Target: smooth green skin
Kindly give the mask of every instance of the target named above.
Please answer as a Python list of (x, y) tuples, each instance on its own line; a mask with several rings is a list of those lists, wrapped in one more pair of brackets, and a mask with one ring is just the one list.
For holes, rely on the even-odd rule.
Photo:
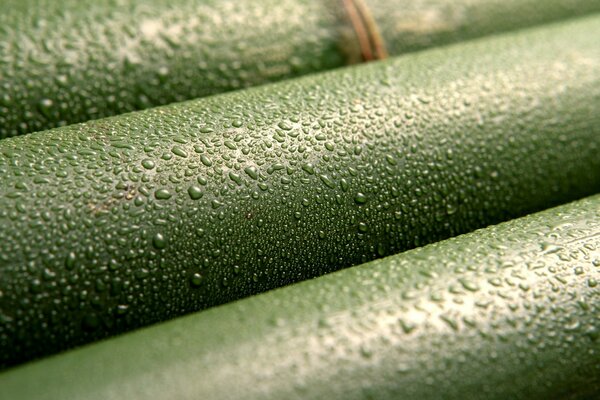
[(500, 32), (509, 31), (576, 16), (600, 12), (600, 0), (567, 0), (563, 1), (549, 0), (426, 0), (363, 0), (369, 8), (373, 17), (377, 22), (381, 35), (385, 39), (388, 52), (393, 55), (424, 49), (433, 45), (437, 46)]
[(600, 389), (600, 195), (305, 282), (169, 322), (37, 362), (0, 374), (0, 388), (7, 398), (44, 400), (227, 399), (371, 399), (446, 399), (529, 400), (598, 398)]
[(600, 45), (600, 17), (435, 50), (357, 67), (0, 141), (0, 356), (5, 366), (128, 330), (395, 253), (600, 191)]
[[(361, 60), (357, 40), (341, 6), (341, 0), (3, 0), (0, 4), (0, 138), (26, 133), (242, 88), (342, 66)], [(600, 11), (600, 0), (501, 0), (365, 0), (375, 17), (392, 55), (442, 44)]]

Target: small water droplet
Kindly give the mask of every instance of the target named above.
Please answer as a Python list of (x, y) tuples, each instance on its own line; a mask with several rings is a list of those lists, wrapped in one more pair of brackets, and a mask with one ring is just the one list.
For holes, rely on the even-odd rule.
[(314, 165), (310, 163), (306, 163), (302, 165), (302, 169), (306, 172), (311, 175), (314, 175), (315, 173)]
[(164, 235), (160, 233), (156, 233), (153, 238), (152, 242), (155, 248), (159, 249), (163, 249), (166, 247), (167, 243), (166, 237)]
[(409, 334), (415, 330), (416, 329), (416, 325), (412, 323), (400, 319), (399, 322), (401, 328), (405, 334)]
[(190, 278), (190, 283), (192, 287), (198, 287), (201, 285), (202, 281), (202, 275), (199, 273), (194, 273)]
[(251, 166), (244, 168), (244, 172), (251, 178), (255, 180), (258, 179), (258, 172), (256, 168), (256, 167)]
[(447, 215), (452, 215), (456, 213), (457, 212), (457, 208), (455, 204), (451, 203), (447, 203), (446, 206), (446, 211)]
[(129, 306), (124, 304), (123, 304), (116, 306), (116, 311), (117, 315), (121, 316), (127, 313)]
[(50, 99), (45, 98), (41, 100), (38, 104), (38, 108), (39, 110), (45, 117), (50, 118), (52, 117), (51, 113), (53, 105), (54, 105), (53, 101)]
[(142, 166), (146, 169), (150, 170), (154, 168), (155, 167), (155, 163), (153, 160), (149, 159), (144, 159), (142, 162)]
[(206, 155), (202, 154), (200, 157), (200, 161), (206, 166), (208, 167), (212, 166), (213, 163), (212, 162)]
[(323, 183), (327, 186), (332, 189), (335, 189), (335, 185), (333, 181), (326, 175), (320, 175), (319, 177)]
[(242, 179), (240, 175), (232, 171), (230, 171), (228, 175), (230, 179), (236, 183), (236, 184), (241, 185), (242, 183)]
[(159, 189), (155, 191), (155, 198), (159, 200), (166, 200), (171, 198), (172, 196), (170, 192), (166, 189)]
[(72, 270), (75, 266), (76, 259), (76, 255), (74, 252), (70, 252), (67, 256), (65, 260), (65, 266), (67, 270)]
[(354, 200), (356, 203), (361, 205), (366, 203), (367, 201), (367, 197), (365, 194), (358, 192), (354, 198)]
[(174, 154), (180, 157), (185, 158), (188, 156), (184, 149), (180, 146), (174, 146), (171, 150)]
[(479, 286), (476, 283), (463, 278), (464, 279), (459, 279), (459, 283), (461, 284), (463, 288), (469, 291), (474, 292), (479, 290)]
[(278, 123), (278, 127), (281, 129), (286, 130), (291, 130), (293, 128), (292, 126), (289, 122), (285, 121), (282, 121)]
[(188, 194), (192, 200), (197, 200), (203, 197), (203, 194), (200, 187), (193, 185), (188, 188)]

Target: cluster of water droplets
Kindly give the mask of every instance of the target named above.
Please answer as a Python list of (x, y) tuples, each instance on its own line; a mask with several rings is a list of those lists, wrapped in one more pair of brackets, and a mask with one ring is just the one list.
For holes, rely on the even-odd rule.
[(4, 2), (0, 7), (0, 138), (13, 136), (122, 113), (247, 87), (345, 65), (346, 55), (339, 46), (338, 15), (326, 4), (289, 1), (255, 1), (242, 3), (230, 0), (206, 4), (192, 0), (179, 0), (163, 4), (155, 3), (148, 5), (129, 0), (102, 0), (92, 6), (73, 0), (59, 4), (51, 1), (38, 4)]
[[(595, 190), (600, 182), (599, 174), (581, 174), (598, 164), (594, 125), (573, 131), (568, 117), (544, 130), (545, 110), (528, 115), (534, 103), (556, 94), (548, 112), (562, 104), (555, 99), (580, 93), (569, 89), (571, 75), (580, 77), (586, 73), (585, 65), (560, 78), (564, 88), (554, 94), (556, 81), (533, 79), (547, 69), (539, 63), (509, 74), (504, 69), (514, 65), (510, 58), (491, 69), (487, 75), (467, 73), (486, 69), (474, 63), (456, 68), (457, 59), (432, 52), (430, 64), (446, 66), (443, 73), (400, 60), (347, 70), (56, 129), (0, 142), (0, 308), (4, 323), (0, 329), (0, 344), (5, 362), (57, 350), (398, 252), (493, 223)], [(472, 290), (477, 287), (467, 280), (456, 283), (457, 290)], [(563, 138), (561, 126), (570, 131), (570, 141)], [(445, 325), (459, 325), (450, 314)]]
[[(240, 384), (240, 393), (258, 393), (289, 398), (315, 398), (357, 394), (378, 397), (436, 398), (441, 390), (450, 398), (463, 398), (468, 395), (496, 398), (526, 398), (534, 393), (542, 397), (574, 382), (584, 382), (599, 372), (597, 343), (600, 338), (597, 319), (599, 309), (597, 280), (600, 276), (600, 231), (599, 196), (584, 200), (336, 273), (326, 277), (231, 305), (220, 313), (197, 318), (206, 324), (219, 317), (226, 326), (230, 317), (249, 316), (242, 321), (252, 329), (231, 334), (232, 341), (214, 351), (225, 351), (227, 365), (236, 365), (230, 374), (252, 371)], [(511, 385), (505, 385), (507, 376), (512, 376)]]

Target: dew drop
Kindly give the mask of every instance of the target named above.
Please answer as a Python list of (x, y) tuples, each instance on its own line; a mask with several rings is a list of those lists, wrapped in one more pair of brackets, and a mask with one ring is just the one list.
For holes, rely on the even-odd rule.
[(117, 315), (121, 316), (127, 313), (129, 306), (124, 304), (121, 304), (116, 307), (116, 311)]
[(314, 165), (310, 163), (306, 163), (302, 165), (302, 169), (307, 173), (311, 175), (314, 175), (315, 173)]
[(166, 189), (159, 189), (155, 191), (155, 198), (159, 200), (166, 200), (171, 198), (172, 196), (170, 192)]
[(230, 171), (228, 175), (230, 179), (236, 183), (236, 184), (241, 185), (242, 183), (242, 179), (240, 175), (232, 171)]
[(368, 231), (368, 225), (366, 223), (362, 222), (361, 221), (358, 225), (358, 228), (359, 232), (364, 233)]
[(208, 167), (212, 166), (213, 163), (212, 162), (206, 155), (202, 154), (200, 157), (200, 161), (206, 166)]
[(285, 121), (282, 121), (278, 123), (278, 127), (281, 129), (289, 131), (290, 130), (293, 128), (291, 124), (289, 122)]
[(203, 197), (203, 192), (202, 194), (201, 188), (195, 185), (193, 185), (188, 188), (188, 193), (191, 199), (193, 200), (197, 200)]
[(67, 256), (65, 260), (65, 266), (67, 270), (72, 270), (75, 266), (76, 259), (76, 255), (74, 252), (70, 252)]
[(462, 287), (467, 290), (473, 292), (477, 291), (479, 290), (479, 286), (475, 283), (466, 279), (459, 279), (459, 281)]
[(54, 105), (52, 100), (45, 98), (47, 99), (43, 99), (39, 102), (38, 107), (41, 113), (48, 118), (51, 118), (51, 110), (53, 106)]
[(194, 273), (190, 278), (190, 285), (193, 287), (198, 287), (201, 285), (202, 281), (202, 277), (200, 273)]
[(258, 172), (256, 168), (252, 166), (251, 166), (244, 168), (244, 172), (251, 178), (255, 180), (258, 179)]
[(149, 159), (144, 159), (141, 164), (146, 169), (150, 170), (154, 168), (155, 167), (155, 163), (153, 160)]
[(180, 146), (174, 146), (171, 150), (174, 154), (180, 157), (185, 158), (188, 156), (184, 149)]
[(153, 246), (157, 249), (163, 249), (166, 247), (167, 243), (166, 237), (162, 234), (160, 233), (156, 233), (153, 238), (152, 240)]
[(367, 198), (365, 194), (358, 192), (354, 198), (354, 201), (358, 204), (364, 204), (367, 202)]

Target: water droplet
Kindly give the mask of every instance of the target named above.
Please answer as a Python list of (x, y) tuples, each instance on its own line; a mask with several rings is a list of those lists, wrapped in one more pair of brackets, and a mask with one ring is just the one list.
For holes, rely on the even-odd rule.
[(190, 283), (192, 287), (198, 287), (201, 285), (202, 281), (202, 277), (200, 273), (194, 273), (190, 278)]
[(255, 180), (258, 179), (258, 172), (256, 168), (252, 166), (251, 166), (244, 168), (244, 172), (251, 178)]
[(306, 163), (302, 165), (302, 169), (307, 173), (311, 175), (314, 175), (315, 173), (314, 165), (310, 163)]
[(146, 169), (150, 170), (154, 168), (155, 167), (155, 163), (153, 160), (149, 159), (144, 159), (142, 162), (142, 166)]
[(386, 161), (389, 162), (387, 163), (393, 166), (398, 164), (397, 160), (391, 155), (389, 153), (386, 157)]
[(200, 161), (206, 166), (208, 167), (212, 166), (213, 163), (212, 162), (206, 155), (202, 154), (200, 157)]
[(242, 180), (240, 175), (232, 171), (230, 171), (228, 175), (230, 179), (236, 183), (236, 184), (240, 185), (242, 184)]
[(359, 232), (364, 233), (368, 231), (368, 225), (366, 223), (362, 222), (361, 221), (358, 225), (358, 228)]
[(333, 181), (326, 175), (320, 175), (319, 177), (323, 183), (327, 186), (332, 189), (335, 189), (335, 185)]
[(415, 330), (416, 329), (416, 325), (412, 323), (400, 319), (399, 322), (401, 328), (405, 334), (409, 334)]
[(40, 293), (42, 290), (42, 282), (38, 279), (34, 279), (30, 281), (30, 291), (35, 294)]
[(135, 277), (138, 279), (142, 280), (146, 278), (150, 275), (150, 271), (148, 269), (144, 268), (141, 268), (135, 272)]
[(457, 322), (452, 318), (446, 315), (441, 315), (439, 318), (447, 324), (452, 330), (457, 331), (459, 327)]
[(170, 192), (166, 189), (159, 189), (155, 191), (155, 198), (159, 200), (166, 200), (171, 198), (172, 196)]
[(446, 206), (446, 211), (447, 215), (452, 215), (456, 213), (457, 212), (457, 208), (455, 204), (451, 203), (447, 203)]
[(367, 198), (365, 194), (358, 192), (354, 198), (354, 201), (358, 204), (364, 204), (367, 202)]
[(188, 193), (191, 199), (193, 200), (197, 200), (203, 197), (203, 194), (200, 187), (193, 185), (188, 188)]
[(45, 280), (51, 280), (56, 277), (56, 273), (50, 269), (49, 268), (45, 268), (42, 275)]
[(180, 146), (174, 146), (171, 150), (174, 154), (180, 157), (186, 158), (188, 156), (184, 149)]
[(65, 260), (65, 266), (67, 270), (72, 270), (75, 266), (76, 259), (76, 255), (74, 252), (70, 252), (67, 256)]
[(459, 279), (459, 283), (461, 284), (463, 288), (469, 291), (474, 292), (479, 290), (479, 286), (476, 283), (463, 278), (461, 279)]
[(48, 118), (52, 117), (51, 113), (53, 105), (54, 105), (52, 100), (47, 98), (41, 100), (38, 105), (38, 108), (43, 115)]
[(126, 314), (130, 306), (123, 304), (116, 306), (116, 311), (117, 315), (121, 316), (122, 315)]
[(155, 248), (158, 249), (163, 249), (166, 247), (167, 243), (166, 237), (162, 234), (160, 233), (156, 233), (153, 238), (152, 242)]
[(289, 122), (285, 121), (282, 121), (278, 123), (278, 127), (281, 129), (286, 130), (291, 130), (293, 128), (292, 126)]

